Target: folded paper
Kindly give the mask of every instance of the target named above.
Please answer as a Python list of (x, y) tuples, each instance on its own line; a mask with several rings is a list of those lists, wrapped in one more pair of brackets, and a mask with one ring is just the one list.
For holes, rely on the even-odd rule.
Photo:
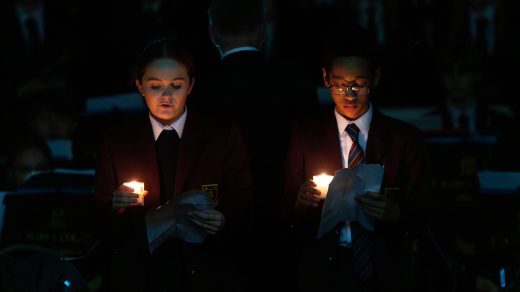
[(212, 209), (213, 201), (207, 192), (199, 190), (191, 190), (184, 193), (175, 199), (151, 211), (147, 212), (146, 217), (146, 223), (149, 247), (150, 254), (168, 239), (176, 237), (186, 242), (195, 243), (202, 243), (208, 235), (206, 232), (190, 220), (188, 213), (192, 211), (203, 211)]
[(320, 224), (318, 231), (317, 238), (321, 238), (325, 234), (331, 231), (338, 223), (346, 221), (357, 221), (367, 230), (373, 231), (374, 219), (366, 214), (359, 206), (355, 199), (356, 196), (365, 194), (367, 192), (380, 192), (384, 171), (384, 167), (376, 164), (363, 164), (363, 163), (353, 168), (345, 168), (337, 171), (328, 188), (328, 193), (323, 206), (322, 214)]

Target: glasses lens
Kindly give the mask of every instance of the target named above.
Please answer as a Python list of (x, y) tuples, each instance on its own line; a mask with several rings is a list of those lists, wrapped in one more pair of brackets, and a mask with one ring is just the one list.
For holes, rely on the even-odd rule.
[(339, 86), (334, 85), (330, 87), (331, 89), (331, 93), (335, 95), (341, 95), (345, 93), (346, 91), (340, 86)]
[(337, 95), (343, 95), (352, 94), (357, 96), (358, 95), (367, 95), (370, 91), (368, 86), (344, 86), (334, 85), (330, 87), (331, 91), (332, 94)]
[(354, 86), (350, 89), (358, 95), (365, 95), (369, 93), (369, 87), (367, 86)]

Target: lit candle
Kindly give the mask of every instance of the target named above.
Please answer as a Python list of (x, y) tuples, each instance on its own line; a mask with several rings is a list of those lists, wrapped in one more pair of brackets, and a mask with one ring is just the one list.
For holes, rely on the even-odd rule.
[(143, 182), (131, 181), (129, 182), (125, 182), (124, 185), (129, 187), (133, 188), (134, 192), (135, 193), (139, 195), (139, 196), (137, 199), (137, 204), (142, 205), (144, 205), (144, 184)]
[(320, 198), (324, 199), (326, 198), (330, 182), (331, 182), (333, 178), (334, 177), (329, 175), (323, 174), (319, 175), (313, 176), (313, 180), (317, 185), (317, 187), (316, 187), (321, 193)]

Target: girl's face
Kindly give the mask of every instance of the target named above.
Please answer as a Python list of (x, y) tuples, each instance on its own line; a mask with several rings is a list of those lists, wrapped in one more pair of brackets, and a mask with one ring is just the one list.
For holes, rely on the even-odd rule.
[(151, 114), (157, 120), (164, 125), (168, 125), (183, 114), (187, 97), (190, 93), (193, 87), (195, 80), (190, 80), (187, 69), (185, 66), (173, 59), (163, 58), (154, 61), (147, 65), (141, 80), (136, 80), (136, 84), (139, 91), (144, 97)]

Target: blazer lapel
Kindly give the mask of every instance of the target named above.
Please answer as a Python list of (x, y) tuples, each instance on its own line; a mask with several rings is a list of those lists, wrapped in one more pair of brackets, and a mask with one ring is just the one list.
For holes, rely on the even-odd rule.
[[(316, 127), (311, 130), (310, 141), (307, 142), (312, 144), (309, 147), (311, 152), (308, 157), (313, 160), (309, 162), (309, 168), (306, 168), (311, 172), (306, 174), (310, 179), (314, 175), (318, 175), (322, 173), (325, 173), (332, 176), (338, 170), (342, 168), (342, 162), (340, 144), (338, 134), (337, 123), (333, 112), (326, 114)], [(316, 137), (313, 140), (312, 136)]]
[(176, 176), (175, 193), (176, 196), (180, 195), (184, 189), (187, 179), (195, 166), (197, 165), (201, 155), (199, 155), (206, 145), (205, 137), (206, 133), (201, 121), (195, 114), (191, 113), (188, 116), (181, 140), (179, 156), (179, 162), (177, 166)]
[(381, 112), (374, 108), (373, 115), (369, 131), (366, 150), (365, 161), (367, 163), (381, 163), (386, 151), (387, 147), (385, 147), (385, 141), (389, 141), (387, 139), (388, 131), (385, 131), (384, 118)]

